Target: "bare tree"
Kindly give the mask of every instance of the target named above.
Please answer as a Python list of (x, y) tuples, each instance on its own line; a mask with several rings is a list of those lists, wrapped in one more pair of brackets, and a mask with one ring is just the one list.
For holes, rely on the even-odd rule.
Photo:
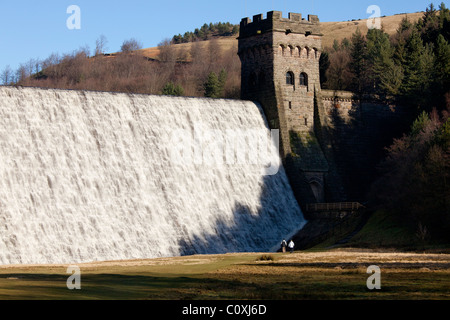
[(225, 96), (228, 98), (233, 98), (238, 99), (240, 98), (241, 76), (241, 62), (236, 52), (238, 52), (238, 47), (237, 43), (236, 43), (223, 53), (222, 60), (219, 64), (224, 67), (228, 74), (228, 80), (225, 86)]
[(159, 57), (160, 61), (165, 62), (176, 62), (178, 55), (177, 49), (172, 43), (170, 39), (166, 39), (164, 40), (158, 44), (158, 48), (160, 52)]
[(90, 57), (91, 51), (89, 45), (85, 44), (87, 45), (80, 47), (78, 51), (81, 52), (83, 52), (84, 53), (86, 57)]
[(106, 37), (102, 34), (96, 41), (96, 46), (95, 53), (96, 57), (98, 55), (104, 54), (107, 48), (107, 44), (108, 42)]
[(160, 75), (164, 74), (167, 79), (161, 84), (163, 85), (169, 80), (171, 79), (174, 73), (176, 64), (178, 59), (178, 48), (172, 44), (171, 40), (167, 39), (161, 42), (158, 46), (159, 52), (160, 50), (159, 58), (161, 62), (161, 66)]
[[(218, 40), (217, 39), (213, 39), (207, 42), (208, 44), (206, 50), (207, 50), (209, 67), (209, 71), (213, 71), (213, 70), (222, 59), (222, 49)], [(215, 69), (216, 73), (220, 71)]]
[(26, 65), (23, 64), (22, 63), (16, 71), (16, 74), (15, 79), (16, 77), (16, 82), (19, 83), (25, 81), (26, 79), (29, 75), (27, 72), (28, 69), (27, 69)]
[(37, 60), (33, 59), (31, 59), (26, 62), (25, 66), (27, 69), (27, 75), (30, 76), (33, 74), (34, 74), (35, 67), (36, 63)]
[(42, 61), (39, 59), (35, 59), (34, 64), (34, 73), (36, 73), (36, 74), (40, 72), (42, 69), (41, 70), (42, 65)]
[(210, 72), (209, 56), (209, 52), (207, 49), (207, 43), (204, 41), (198, 41), (191, 44), (190, 53), (192, 61), (190, 73), (192, 76), (191, 80), (187, 82), (189, 84), (184, 86), (188, 93), (191, 89), (195, 91), (190, 95), (196, 95), (200, 96), (203, 92), (203, 83)]
[(349, 88), (351, 84), (352, 75), (353, 76), (349, 66), (351, 59), (350, 54), (348, 50), (341, 50), (336, 52), (332, 52), (330, 55), (330, 66), (327, 71), (327, 79), (326, 85), (330, 88), (334, 88), (340, 90), (345, 90)]
[(130, 53), (128, 52), (136, 51), (142, 49), (142, 43), (133, 38), (124, 41), (121, 47), (121, 51), (125, 53)]
[(42, 69), (46, 69), (52, 66), (56, 65), (60, 63), (60, 58), (58, 54), (54, 53), (52, 53), (48, 58), (42, 61), (41, 65)]
[(4, 85), (8, 85), (12, 83), (13, 77), (13, 71), (9, 65), (7, 65), (3, 70), (1, 76), (2, 84)]

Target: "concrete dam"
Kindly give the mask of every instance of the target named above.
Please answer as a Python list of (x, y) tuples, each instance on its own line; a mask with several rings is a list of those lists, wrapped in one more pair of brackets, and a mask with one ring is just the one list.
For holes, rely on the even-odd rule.
[(296, 233), (306, 222), (289, 184), (276, 146), (270, 138), (271, 133), (261, 107), (249, 101), (171, 97), (116, 93), (27, 88), (0, 87), (0, 264), (64, 264), (111, 260), (140, 259), (186, 255), (275, 250), (282, 239)]

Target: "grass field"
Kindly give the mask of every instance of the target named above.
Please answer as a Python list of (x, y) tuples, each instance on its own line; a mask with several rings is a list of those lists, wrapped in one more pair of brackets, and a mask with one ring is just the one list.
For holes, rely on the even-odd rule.
[[(253, 253), (197, 256), (144, 260), (80, 264), (81, 274), (81, 290), (68, 290), (66, 284), (67, 279), (70, 275), (66, 274), (67, 266), (0, 266), (0, 299), (121, 299), (205, 300), (250, 299), (262, 300), (339, 299), (382, 299), (387, 300), (422, 299), (450, 299), (450, 254), (424, 254), (346, 249), (340, 250), (313, 252), (300, 252), (292, 254), (270, 254), (269, 258), (274, 260), (260, 261), (263, 254)], [(367, 288), (366, 282), (370, 274), (365, 273), (370, 265), (378, 265), (381, 269), (381, 290), (372, 291)]]

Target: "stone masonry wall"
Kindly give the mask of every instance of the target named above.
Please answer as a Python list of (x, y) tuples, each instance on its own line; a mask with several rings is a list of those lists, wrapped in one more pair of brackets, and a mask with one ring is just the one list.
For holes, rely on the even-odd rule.
[[(287, 34), (279, 32), (274, 34), (274, 47), (275, 53), (274, 58), (275, 72), (274, 77), (275, 85), (279, 87), (282, 92), (282, 101), (289, 125), (288, 130), (301, 131), (312, 131), (314, 124), (314, 90), (320, 90), (319, 64), (321, 45), (320, 37), (316, 36), (308, 36), (297, 34)], [(286, 76), (288, 72), (292, 72), (294, 79), (294, 85), (286, 85)], [(307, 85), (301, 85), (300, 80), (300, 74), (306, 75)]]
[(351, 92), (321, 90), (321, 97), (323, 115), (321, 121), (323, 125), (321, 129), (325, 131), (326, 138), (324, 149), (328, 146), (336, 168), (346, 192), (346, 198), (342, 201), (365, 201), (370, 186), (377, 174), (377, 166), (386, 154), (385, 148), (391, 145), (394, 138), (400, 137), (410, 123), (410, 116), (406, 109), (400, 106), (389, 105), (380, 101), (376, 101), (374, 97), (365, 97), (359, 101)]

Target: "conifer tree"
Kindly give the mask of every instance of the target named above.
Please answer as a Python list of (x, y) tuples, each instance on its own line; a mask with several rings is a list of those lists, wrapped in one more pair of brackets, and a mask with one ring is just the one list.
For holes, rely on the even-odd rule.
[(351, 42), (351, 56), (352, 60), (350, 64), (350, 68), (354, 75), (354, 88), (357, 93), (361, 93), (364, 89), (364, 78), (366, 71), (366, 63), (365, 59), (366, 53), (366, 41), (360, 30), (358, 28), (352, 37)]
[(438, 94), (443, 95), (450, 91), (450, 45), (441, 33), (438, 37), (436, 47), (436, 56), (435, 69), (436, 77), (438, 84)]
[(440, 9), (439, 20), (439, 25), (441, 32), (442, 35), (444, 36), (445, 40), (450, 41), (450, 9), (446, 8), (445, 4), (442, 2), (439, 8)]
[(435, 43), (439, 32), (439, 19), (437, 15), (437, 11), (432, 2), (426, 10), (422, 19), (418, 25), (419, 31), (424, 43)]
[(382, 77), (384, 81), (389, 80), (385, 76), (387, 70), (393, 67), (393, 60), (392, 62), (393, 51), (390, 43), (388, 34), (378, 29), (370, 29), (367, 35), (366, 49), (367, 73), (367, 77), (371, 85), (371, 92), (379, 92)]
[(183, 96), (184, 94), (184, 90), (180, 85), (176, 85), (172, 82), (168, 82), (164, 87), (162, 91), (163, 96), (164, 95), (179, 96)]
[(434, 62), (435, 58), (432, 48), (429, 44), (424, 45), (419, 33), (414, 29), (408, 40), (407, 38), (406, 47), (405, 62), (403, 66), (404, 74), (404, 78), (401, 89), (400, 89), (407, 103), (412, 106), (426, 105), (430, 105), (430, 99), (433, 100), (430, 89), (434, 79)]
[(216, 73), (215, 72), (211, 72), (208, 76), (207, 80), (204, 84), (204, 93), (205, 97), (213, 98), (217, 98), (220, 97), (220, 85), (219, 80)]

